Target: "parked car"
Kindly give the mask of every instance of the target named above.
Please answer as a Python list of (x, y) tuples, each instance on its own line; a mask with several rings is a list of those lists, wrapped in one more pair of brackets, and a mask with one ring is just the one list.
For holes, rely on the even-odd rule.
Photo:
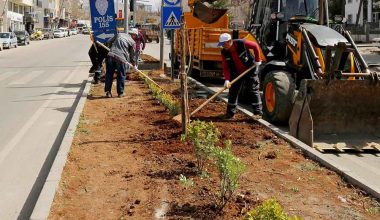
[(18, 44), (17, 42), (17, 38), (14, 32), (0, 32), (0, 42), (3, 46), (3, 48), (7, 48), (11, 49), (13, 47), (17, 48)]
[(70, 34), (73, 35), (77, 35), (78, 33), (77, 29), (76, 28), (72, 28), (71, 30), (70, 28)]
[(21, 45), (22, 44), (26, 46), (26, 45), (30, 44), (30, 36), (28, 32), (26, 31), (15, 31), (15, 32), (17, 39), (18, 45)]
[(92, 34), (94, 32), (90, 29), (92, 28), (83, 28), (82, 33), (83, 34), (88, 35), (89, 34), (89, 30), (90, 30)]
[(69, 30), (66, 28), (62, 27), (58, 29), (60, 30), (64, 33), (64, 37), (68, 37), (69, 35)]
[(52, 29), (48, 28), (44, 28), (43, 30), (42, 28), (42, 31), (44, 35), (44, 39), (53, 39), (54, 37), (54, 33)]
[(58, 38), (62, 38), (66, 36), (65, 32), (62, 30), (55, 30), (54, 33), (54, 37)]

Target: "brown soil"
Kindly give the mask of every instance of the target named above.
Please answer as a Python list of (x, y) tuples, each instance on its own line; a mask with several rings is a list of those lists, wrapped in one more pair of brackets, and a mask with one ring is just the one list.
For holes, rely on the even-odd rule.
[[(297, 215), (307, 219), (380, 219), (379, 208), (371, 198), (364, 196), (361, 191), (345, 183), (337, 174), (322, 167), (307, 158), (300, 152), (251, 119), (239, 114), (233, 120), (222, 120), (219, 116), (224, 112), (225, 106), (222, 102), (213, 102), (197, 114), (195, 118), (214, 122), (221, 132), (223, 140), (232, 139), (234, 153), (246, 163), (247, 169), (240, 182), (240, 187), (232, 201), (228, 203), (223, 212), (217, 213), (213, 198), (218, 188), (218, 178), (213, 174), (208, 182), (197, 175), (194, 156), (190, 145), (180, 142), (181, 129), (179, 125), (175, 124), (163, 106), (153, 99), (146, 86), (141, 81), (131, 81), (126, 84), (125, 98), (103, 98), (103, 85), (98, 85), (93, 87), (86, 103), (63, 174), (51, 211), (49, 219), (155, 219), (163, 216), (167, 219), (237, 219), (247, 210), (256, 206), (268, 198), (275, 197), (290, 215)], [(180, 173), (194, 180), (195, 187), (186, 188), (178, 182)], [(196, 107), (202, 100), (194, 99), (190, 102), (192, 108)]]
[(145, 63), (158, 62), (160, 61), (155, 58), (147, 54), (140, 54), (140, 57)]

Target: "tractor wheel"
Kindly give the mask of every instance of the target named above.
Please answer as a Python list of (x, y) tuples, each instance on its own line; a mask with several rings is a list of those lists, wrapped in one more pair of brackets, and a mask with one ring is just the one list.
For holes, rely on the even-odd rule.
[(265, 77), (263, 88), (263, 108), (264, 116), (269, 122), (281, 124), (283, 123), (287, 123), (290, 116), (294, 100), (295, 92), (295, 85), (294, 80), (288, 72), (282, 71), (273, 71), (268, 73)]

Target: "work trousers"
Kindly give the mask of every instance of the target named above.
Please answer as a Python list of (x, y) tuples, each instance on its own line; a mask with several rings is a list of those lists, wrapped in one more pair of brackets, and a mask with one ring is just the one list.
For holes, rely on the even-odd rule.
[[(96, 46), (98, 47), (95, 49), (94, 44), (92, 44), (88, 53), (89, 56), (92, 64), (95, 68), (95, 70), (97, 70), (101, 68), (103, 61), (107, 56), (108, 53), (109, 52), (100, 46)], [(96, 50), (97, 49), (97, 52)]]
[[(236, 112), (236, 108), (238, 103), (238, 97), (242, 87), (244, 84), (248, 91), (246, 94), (249, 96), (248, 99), (251, 104), (252, 105), (254, 114), (258, 114), (261, 113), (262, 109), (262, 104), (260, 94), (259, 92), (260, 84), (259, 78), (257, 73), (256, 72), (255, 68), (252, 70), (243, 77), (233, 84), (231, 86), (229, 90), (228, 97), (227, 111), (227, 115), (233, 116)], [(236, 73), (232, 73), (231, 76), (231, 81), (237, 77), (238, 76)]]
[(124, 93), (125, 80), (126, 76), (126, 72), (128, 69), (127, 65), (122, 63), (119, 61), (111, 57), (107, 57), (106, 70), (105, 88), (105, 92), (111, 92), (113, 80), (113, 76), (115, 71), (117, 72), (117, 92), (119, 95)]

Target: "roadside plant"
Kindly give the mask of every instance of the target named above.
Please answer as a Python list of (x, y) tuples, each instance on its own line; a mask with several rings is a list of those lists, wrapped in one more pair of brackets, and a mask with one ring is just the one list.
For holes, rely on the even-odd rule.
[(175, 115), (179, 114), (180, 110), (180, 106), (178, 102), (173, 96), (168, 93), (164, 91), (153, 83), (148, 79), (143, 77), (144, 76), (140, 76), (148, 86), (152, 92), (154, 98), (158, 100), (169, 110), (170, 114), (174, 116)]
[(193, 187), (194, 185), (194, 184), (193, 180), (188, 178), (182, 174), (180, 174), (179, 179), (180, 182), (182, 186), (186, 187), (184, 188)]
[(301, 218), (296, 216), (290, 217), (289, 217), (287, 213), (284, 212), (281, 206), (274, 198), (267, 200), (262, 204), (254, 209), (248, 212), (243, 219), (244, 220), (266, 220), (270, 219), (271, 220), (300, 220)]
[(246, 168), (244, 163), (237, 157), (233, 155), (232, 148), (232, 144), (230, 140), (225, 142), (225, 147), (224, 149), (217, 147), (213, 148), (212, 154), (214, 158), (216, 167), (219, 175), (220, 181), (220, 186), (219, 203), (218, 205), (221, 211), (226, 204), (232, 197), (235, 191), (239, 186), (239, 180)]
[(188, 132), (187, 136), (183, 135), (181, 138), (182, 141), (188, 140), (192, 144), (197, 162), (197, 166), (199, 173), (203, 173), (205, 170), (205, 164), (206, 160), (210, 158), (212, 152), (215, 147), (215, 145), (219, 140), (220, 133), (218, 129), (214, 125), (212, 122), (206, 122), (197, 120), (190, 123), (187, 128)]

